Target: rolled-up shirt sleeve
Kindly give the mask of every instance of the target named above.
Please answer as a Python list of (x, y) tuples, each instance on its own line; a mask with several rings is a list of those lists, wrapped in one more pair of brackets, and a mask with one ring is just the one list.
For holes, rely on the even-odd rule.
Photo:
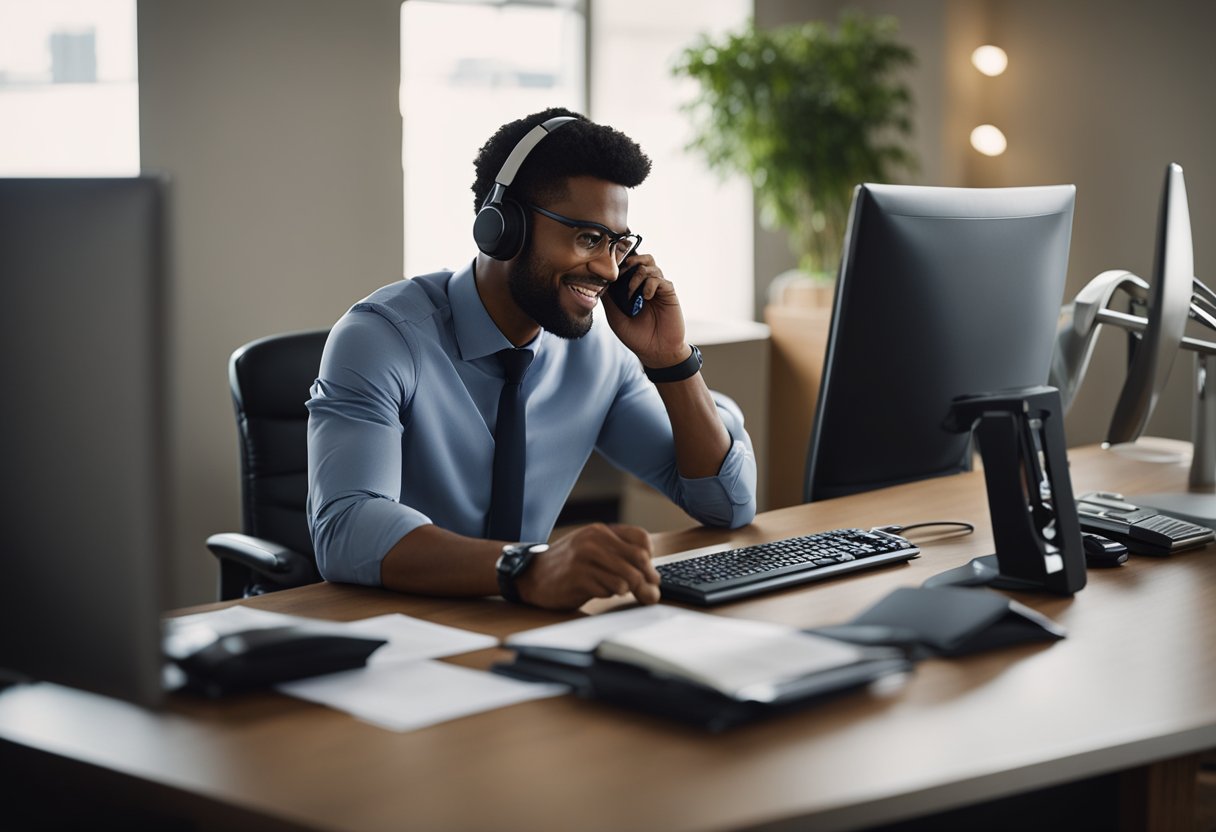
[(653, 385), (635, 362), (625, 370), (627, 377), (618, 392), (596, 446), (609, 461), (641, 479), (664, 494), (697, 521), (707, 525), (737, 528), (751, 522), (756, 514), (757, 467), (751, 440), (745, 428), (742, 411), (732, 399), (717, 392), (712, 393), (719, 414), (731, 440), (731, 445), (715, 476), (696, 478), (683, 477), (676, 468), (674, 438), (665, 407)]
[(424, 514), (399, 502), (402, 482), (401, 415), (416, 388), (417, 370), (415, 356), (401, 331), (377, 313), (356, 307), (336, 324), (326, 344), (318, 376), (308, 402), (308, 521), (319, 570), (326, 580), (379, 586), (381, 561), (390, 549), (409, 532), (432, 521)]

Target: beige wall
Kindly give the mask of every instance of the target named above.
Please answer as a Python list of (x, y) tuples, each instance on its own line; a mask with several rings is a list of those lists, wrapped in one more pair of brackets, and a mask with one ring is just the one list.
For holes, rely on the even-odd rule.
[[(1108, 268), (1127, 268), (1149, 279), (1159, 198), (1166, 162), (1177, 161), (1185, 168), (1195, 235), (1196, 272), (1211, 283), (1216, 253), (1204, 230), (1216, 227), (1216, 108), (1211, 105), (1216, 74), (1216, 53), (1210, 38), (1216, 27), (1216, 5), (1202, 0), (1167, 0), (1151, 4), (1133, 0), (860, 0), (756, 0), (757, 20), (764, 26), (805, 19), (833, 19), (843, 6), (898, 16), (905, 41), (917, 51), (918, 65), (909, 78), (918, 107), (915, 143), (923, 161), (918, 183), (991, 187), (1072, 182), (1078, 190), (1066, 299), (1070, 299), (1091, 277)], [(1096, 356), (1066, 425), (1070, 445), (1101, 441), (1123, 378), (1124, 340), (1120, 332), (1108, 331), (1099, 340)], [(1191, 360), (1182, 355), (1147, 432), (1189, 439)], [(780, 235), (757, 233), (757, 286), (793, 262)], [(1010, 140), (1006, 155), (992, 159), (978, 155), (966, 143), (971, 127), (986, 121), (999, 125)], [(1010, 56), (1009, 70), (997, 79), (986, 78), (970, 67), (969, 51), (987, 40), (1004, 47)]]
[(397, 106), (399, 69), (399, 3), (394, 0), (152, 0), (139, 3), (140, 140), (143, 169), (169, 174), (172, 181), (172, 246), (175, 262), (170, 321), (175, 504), (171, 603), (178, 605), (215, 600), (216, 568), (202, 541), (214, 531), (239, 531), (239, 480), (236, 434), (226, 376), (228, 354), (243, 343), (270, 333), (330, 326), (355, 299), (400, 276), (402, 259), (401, 124)]
[[(990, 84), (992, 111), (1009, 138), (1009, 151), (975, 174), (978, 186), (1074, 182), (1078, 189), (1066, 298), (1070, 298), (1092, 277), (1105, 269), (1126, 268), (1150, 280), (1157, 214), (1166, 163), (1176, 161), (1185, 168), (1195, 239), (1196, 273), (1210, 283), (1215, 278), (1216, 246), (1209, 231), (1216, 227), (1216, 108), (1212, 105), (1216, 75), (1216, 51), (1212, 47), (1212, 33), (1216, 31), (1216, 6), (1203, 0), (1161, 0), (1151, 4), (1130, 0), (1003, 0), (991, 3), (990, 33), (1010, 53), (1010, 69)], [(1067, 422), (1070, 444), (1102, 440), (1123, 377), (1124, 345), (1120, 331), (1103, 333), (1096, 357)], [(1189, 438), (1191, 358), (1184, 354), (1177, 363), (1167, 391), (1147, 429), (1150, 434)]]

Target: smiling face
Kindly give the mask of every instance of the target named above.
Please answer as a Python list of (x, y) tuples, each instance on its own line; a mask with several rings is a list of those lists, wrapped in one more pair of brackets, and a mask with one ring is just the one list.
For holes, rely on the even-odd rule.
[[(520, 309), (541, 327), (557, 336), (569, 339), (580, 338), (589, 331), (600, 295), (618, 275), (616, 263), (607, 250), (591, 259), (580, 253), (580, 231), (535, 212), (530, 212), (530, 239), (523, 252), (509, 264), (507, 281), (511, 296)], [(600, 224), (619, 233), (625, 232), (628, 200), (626, 187), (592, 177), (572, 177), (568, 182), (567, 194), (560, 199), (540, 206), (561, 215)]]

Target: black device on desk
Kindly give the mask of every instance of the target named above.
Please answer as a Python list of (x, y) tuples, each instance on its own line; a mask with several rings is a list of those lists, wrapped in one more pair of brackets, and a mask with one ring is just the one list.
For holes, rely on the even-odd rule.
[(856, 528), (829, 531), (739, 548), (720, 550), (658, 566), (663, 598), (701, 605), (718, 604), (793, 585), (825, 579), (877, 566), (906, 561), (919, 555), (919, 548), (903, 537), (876, 529), (868, 531)]
[(1087, 569), (1118, 567), (1128, 561), (1128, 548), (1121, 542), (1092, 533), (1085, 533), (1081, 535)]
[(362, 667), (371, 653), (386, 643), (383, 639), (356, 637), (302, 630), (296, 627), (273, 627), (241, 631), (220, 636), (212, 643), (176, 661), (186, 675), (186, 689), (209, 696), (220, 696), (298, 679)]
[(1216, 533), (1212, 529), (1162, 514), (1153, 509), (1140, 507), (1127, 502), (1121, 494), (1102, 492), (1089, 492), (1078, 497), (1077, 506), (1081, 527), (1085, 530), (1120, 541), (1133, 553), (1162, 556), (1189, 549), (1203, 546), (1216, 539)]

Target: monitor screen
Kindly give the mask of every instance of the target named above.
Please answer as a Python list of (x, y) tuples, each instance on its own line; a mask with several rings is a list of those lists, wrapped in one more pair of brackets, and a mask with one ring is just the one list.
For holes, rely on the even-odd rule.
[(46, 680), (151, 705), (160, 699), (161, 567), (167, 557), (163, 363), (165, 359), (161, 184), (152, 178), (82, 180), (0, 179), (0, 273), (4, 294), (0, 309), (0, 342), (5, 390), (0, 443), (3, 470), (4, 574), (0, 584), (0, 670), (7, 679)]
[(970, 437), (943, 428), (952, 400), (961, 397), (1047, 383), (1067, 267), (1075, 192), (1072, 185), (997, 189), (970, 189), (866, 184), (856, 189), (846, 238), (807, 465), (806, 500), (819, 500), (965, 470), (970, 467)]
[(1159, 212), (1153, 272), (1149, 290), (1147, 327), (1136, 343), (1126, 378), (1115, 407), (1106, 440), (1108, 444), (1131, 442), (1141, 435), (1166, 384), (1182, 342), (1189, 315), (1194, 275), (1193, 244), (1187, 195), (1181, 166), (1172, 162), (1167, 167)]

